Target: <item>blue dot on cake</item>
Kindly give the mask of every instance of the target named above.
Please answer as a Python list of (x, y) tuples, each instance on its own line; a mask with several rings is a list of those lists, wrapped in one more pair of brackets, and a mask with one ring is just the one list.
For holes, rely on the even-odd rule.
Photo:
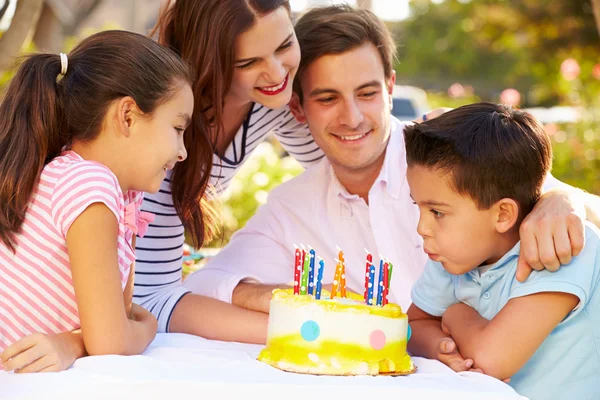
[(303, 323), (301, 329), (301, 335), (303, 339), (310, 342), (315, 340), (319, 337), (320, 333), (320, 327), (316, 322), (312, 320), (308, 320)]

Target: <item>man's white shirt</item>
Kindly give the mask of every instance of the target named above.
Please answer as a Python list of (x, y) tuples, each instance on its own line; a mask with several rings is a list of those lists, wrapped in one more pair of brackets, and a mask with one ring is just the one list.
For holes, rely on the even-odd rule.
[[(419, 209), (412, 201), (406, 177), (407, 168), (403, 128), (407, 125), (391, 116), (391, 132), (382, 168), (368, 195), (369, 205), (357, 195), (351, 195), (340, 183), (326, 157), (293, 179), (274, 188), (270, 193), (267, 201), (248, 222), (246, 226), (235, 233), (227, 246), (208, 262), (203, 268), (189, 276), (183, 285), (195, 293), (231, 302), (233, 289), (244, 279), (252, 279), (267, 284), (293, 284), (295, 245), (311, 246), (325, 262), (323, 285), (332, 283), (338, 255), (338, 247), (344, 252), (347, 288), (360, 294), (364, 294), (366, 258), (365, 248), (371, 253), (377, 272), (381, 256), (394, 264), (388, 300), (399, 305), (406, 311), (411, 302), (411, 288), (423, 271), (427, 257), (422, 248), (423, 242), (417, 231)], [(564, 184), (549, 174), (544, 186), (545, 190)]]
[(338, 247), (343, 251), (346, 265), (346, 282), (348, 289), (363, 294), (365, 281), (366, 249), (371, 253), (377, 271), (382, 256), (394, 264), (388, 299), (406, 309), (410, 303), (410, 289), (422, 272), (426, 260), (421, 238), (416, 231), (419, 213), (417, 206), (412, 203), (406, 176), (406, 162), (403, 132), (404, 124), (392, 117), (390, 135), (383, 166), (369, 193), (369, 206), (359, 196), (349, 194), (337, 179), (329, 162), (326, 158), (297, 177), (272, 190), (267, 201), (248, 222), (246, 226), (234, 234), (229, 244), (201, 269), (187, 278), (183, 285), (195, 292), (230, 302), (233, 290), (241, 280), (248, 278), (271, 284), (289, 284), (293, 283), (294, 245), (312, 246), (325, 263), (323, 285), (333, 282)]

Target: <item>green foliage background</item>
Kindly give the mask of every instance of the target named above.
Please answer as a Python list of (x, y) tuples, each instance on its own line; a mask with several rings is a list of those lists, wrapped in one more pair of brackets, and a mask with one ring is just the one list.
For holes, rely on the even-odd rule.
[[(409, 84), (425, 88), (428, 92), (431, 107), (454, 107), (480, 100), (499, 101), (499, 93), (506, 88), (515, 88), (521, 93), (523, 107), (563, 105), (577, 107), (583, 117), (578, 123), (547, 124), (546, 129), (553, 141), (555, 155), (553, 173), (558, 179), (596, 194), (600, 194), (600, 36), (596, 29), (589, 0), (446, 0), (440, 3), (427, 0), (411, 0), (411, 17), (404, 21), (389, 23), (398, 45), (397, 80), (400, 84)], [(216, 204), (222, 215), (223, 231), (221, 236), (207, 246), (221, 246), (226, 243), (233, 232), (243, 226), (265, 200), (269, 190), (301, 172), (301, 167), (283, 152), (282, 148), (271, 138), (260, 147), (234, 178), (230, 188)], [(575, 79), (568, 80), (561, 73), (561, 63), (568, 58), (576, 60), (581, 70)], [(448, 96), (447, 89), (454, 83), (459, 83), (469, 90), (463, 96)], [(6, 84), (14, 73), (10, 71), (0, 75), (0, 87)], [(71, 48), (80, 38), (70, 38), (65, 45), (65, 49)], [(26, 53), (35, 50), (28, 44), (22, 51)], [(106, 29), (117, 28), (107, 24)]]

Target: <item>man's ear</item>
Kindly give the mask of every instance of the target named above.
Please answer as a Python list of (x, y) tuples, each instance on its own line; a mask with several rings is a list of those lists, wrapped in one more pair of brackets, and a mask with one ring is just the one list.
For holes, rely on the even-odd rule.
[(120, 99), (117, 104), (116, 111), (116, 115), (115, 115), (118, 128), (121, 133), (126, 136), (130, 135), (131, 130), (141, 115), (141, 111), (139, 110), (135, 101), (131, 96), (127, 96)]
[(387, 90), (389, 95), (391, 95), (393, 94), (393, 90), (396, 82), (396, 71), (393, 70), (390, 77), (387, 81)]
[(501, 233), (505, 233), (515, 226), (519, 218), (519, 207), (518, 203), (514, 200), (509, 198), (504, 198), (497, 202), (494, 206), (496, 213), (496, 228), (497, 232)]
[(393, 109), (393, 92), (396, 80), (396, 72), (392, 70), (392, 73), (390, 77), (386, 82), (386, 87), (389, 97), (390, 110)]
[(289, 107), (292, 113), (298, 122), (302, 124), (306, 124), (307, 120), (299, 97), (296, 93), (293, 93), (291, 99), (289, 103)]

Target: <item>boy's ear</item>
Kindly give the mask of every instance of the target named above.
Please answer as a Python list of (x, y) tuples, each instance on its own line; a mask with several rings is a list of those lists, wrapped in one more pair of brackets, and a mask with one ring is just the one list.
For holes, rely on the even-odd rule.
[(496, 222), (496, 228), (497, 232), (501, 233), (505, 233), (515, 226), (519, 218), (519, 207), (518, 203), (514, 200), (509, 198), (503, 198), (497, 202), (494, 206), (496, 210), (497, 219)]
[(293, 93), (290, 101), (288, 107), (289, 105), (290, 110), (298, 122), (302, 124), (306, 124), (307, 120), (302, 106), (299, 97), (296, 93)]
[(126, 136), (129, 136), (134, 125), (141, 114), (138, 109), (135, 101), (131, 96), (127, 96), (120, 99), (117, 104), (116, 117), (117, 121), (117, 125), (119, 128), (119, 132)]

